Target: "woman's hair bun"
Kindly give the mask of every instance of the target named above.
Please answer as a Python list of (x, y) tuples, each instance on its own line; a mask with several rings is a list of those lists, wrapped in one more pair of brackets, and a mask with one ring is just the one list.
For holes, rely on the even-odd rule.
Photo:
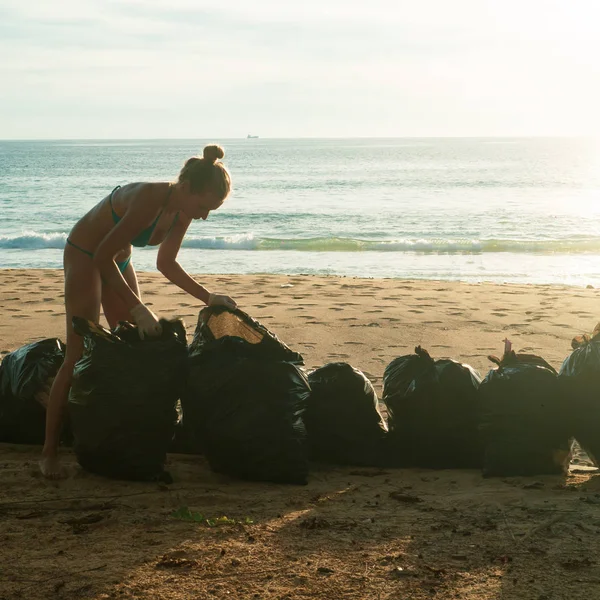
[(212, 163), (216, 162), (217, 159), (222, 159), (224, 156), (224, 151), (221, 146), (215, 145), (209, 145), (204, 148), (203, 153), (203, 158), (208, 161)]

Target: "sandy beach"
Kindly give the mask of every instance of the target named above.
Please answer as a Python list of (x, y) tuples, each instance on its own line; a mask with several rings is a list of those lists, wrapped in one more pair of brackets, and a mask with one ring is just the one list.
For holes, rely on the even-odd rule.
[[(169, 455), (168, 468), (175, 480), (171, 486), (110, 481), (81, 471), (69, 450), (62, 451), (70, 476), (62, 482), (47, 482), (37, 474), (38, 447), (0, 445), (0, 599), (69, 598), (244, 599), (347, 598), (406, 599), (439, 598), (551, 600), (600, 597), (600, 518), (600, 478), (585, 462), (574, 462), (568, 477), (483, 479), (478, 471), (383, 470), (314, 466), (307, 487), (239, 482), (211, 473), (202, 457)], [(490, 369), (489, 354), (501, 355), (505, 336), (517, 351), (539, 354), (557, 369), (569, 352), (572, 336), (591, 331), (599, 319), (599, 290), (561, 286), (478, 284), (314, 276), (224, 275), (196, 277), (210, 289), (230, 294), (241, 307), (305, 357), (307, 369), (342, 360), (365, 372), (380, 394), (384, 368), (390, 361), (422, 344), (434, 358), (451, 358), (470, 364), (483, 375)], [(43, 270), (1, 270), (0, 275), (0, 351), (2, 356), (26, 343), (55, 336), (64, 340), (63, 271)], [(191, 336), (201, 305), (157, 274), (139, 274), (144, 301), (161, 317), (183, 317)], [(182, 507), (203, 515), (212, 524), (177, 519), (172, 514)]]

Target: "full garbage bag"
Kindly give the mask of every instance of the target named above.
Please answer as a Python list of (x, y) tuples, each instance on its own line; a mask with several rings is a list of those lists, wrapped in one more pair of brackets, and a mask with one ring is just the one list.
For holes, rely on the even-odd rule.
[(575, 337), (571, 344), (573, 351), (564, 361), (558, 373), (559, 381), (569, 408), (568, 419), (571, 425), (571, 433), (596, 466), (600, 466), (600, 322), (591, 335), (586, 334)]
[(481, 447), (478, 429), (478, 413), (479, 409), (478, 388), (481, 380), (479, 375), (471, 366), (449, 359), (434, 360), (427, 351), (418, 346), (414, 354), (398, 357), (385, 368), (383, 384), (383, 398), (388, 414), (388, 460), (390, 464), (398, 466), (442, 469), (447, 468), (477, 468), (481, 466)]
[(75, 331), (84, 338), (84, 354), (75, 366), (72, 386), (69, 395), (69, 408), (74, 436), (74, 449), (80, 465), (91, 472), (111, 477), (138, 480), (170, 480), (164, 469), (167, 450), (173, 437), (177, 418), (176, 404), (184, 388), (187, 374), (187, 346), (185, 326), (181, 320), (161, 321), (163, 331), (160, 337), (140, 340), (136, 326), (124, 322), (111, 332), (87, 320), (75, 317), (73, 323)]
[(384, 455), (384, 444), (387, 431), (387, 425), (379, 410), (377, 393), (368, 378), (359, 370), (346, 363), (329, 363), (309, 373), (308, 379), (311, 390), (304, 419), (307, 431), (312, 459), (335, 464), (345, 464), (363, 466), (379, 466)]
[(183, 424), (197, 452), (204, 452), (213, 471), (245, 479), (300, 484), (306, 483), (308, 471), (308, 451), (303, 417), (310, 389), (306, 375), (295, 363), (303, 361), (301, 355), (292, 351), (267, 329), (240, 311), (217, 307), (202, 309), (191, 349), (187, 386), (182, 398)]
[(518, 476), (567, 473), (571, 455), (570, 428), (563, 394), (555, 369), (542, 358), (536, 355), (515, 353), (509, 340), (505, 340), (505, 349), (502, 359), (489, 357), (498, 367), (490, 371), (480, 386), (481, 418), (480, 426), (484, 448), (483, 476)]
[(58, 338), (50, 338), (22, 346), (4, 357), (0, 366), (0, 442), (32, 444), (43, 444), (45, 436), (46, 403), (53, 380), (63, 362), (65, 354), (65, 345)]

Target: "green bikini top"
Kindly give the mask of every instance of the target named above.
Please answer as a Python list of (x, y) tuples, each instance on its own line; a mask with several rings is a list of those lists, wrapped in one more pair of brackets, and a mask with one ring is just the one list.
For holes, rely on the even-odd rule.
[[(144, 247), (148, 245), (157, 224), (161, 216), (164, 209), (163, 209), (152, 224), (147, 228), (140, 232), (131, 242), (132, 245), (136, 247)], [(113, 220), (116, 225), (122, 218), (115, 212), (112, 203), (113, 193), (122, 186), (118, 185), (113, 189), (109, 197), (109, 201), (111, 208)], [(177, 221), (178, 219), (178, 213), (177, 213), (168, 231), (170, 231)], [(166, 206), (172, 190), (171, 185), (164, 204)]]

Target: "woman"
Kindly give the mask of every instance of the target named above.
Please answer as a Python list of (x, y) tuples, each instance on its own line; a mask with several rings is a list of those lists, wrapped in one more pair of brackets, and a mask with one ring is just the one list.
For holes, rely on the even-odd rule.
[(79, 316), (98, 323), (101, 305), (111, 329), (121, 320), (136, 322), (141, 338), (158, 335), (162, 332), (157, 316), (142, 303), (135, 271), (130, 256), (132, 246), (159, 245), (157, 268), (168, 279), (185, 291), (210, 306), (223, 305), (233, 308), (237, 305), (230, 297), (210, 292), (186, 273), (176, 260), (184, 236), (192, 220), (199, 219), (206, 220), (211, 210), (216, 210), (229, 194), (231, 185), (229, 173), (218, 159), (223, 158), (224, 152), (218, 145), (204, 147), (203, 158), (192, 157), (183, 166), (176, 183), (135, 183), (116, 188), (77, 222), (70, 233), (64, 250), (65, 302), (67, 327), (66, 356), (51, 388), (47, 409), (45, 442), (40, 463), (42, 474), (49, 478), (59, 478), (61, 473), (58, 457), (59, 436), (75, 364), (83, 353), (83, 339), (72, 329), (72, 316)]

